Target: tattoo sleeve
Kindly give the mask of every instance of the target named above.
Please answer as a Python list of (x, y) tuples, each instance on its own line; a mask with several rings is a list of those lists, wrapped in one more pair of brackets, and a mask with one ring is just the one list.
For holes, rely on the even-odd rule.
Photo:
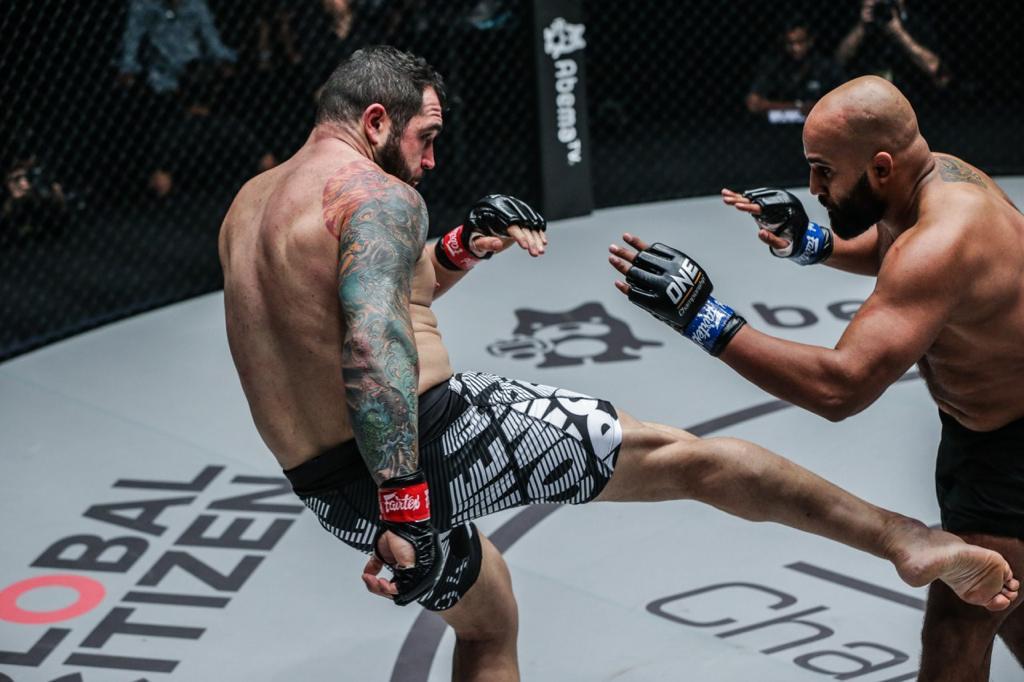
[(331, 179), (325, 188), (323, 203), (326, 227), (339, 236), (338, 292), (345, 328), (342, 351), (342, 366), (348, 407), (355, 438), (367, 467), (378, 484), (391, 477), (409, 473), (418, 468), (417, 390), (418, 386), (418, 360), (409, 309), (412, 272), (423, 248), (428, 224), (425, 205), (417, 191), (376, 171), (364, 170)]
[(940, 157), (938, 160), (941, 179), (946, 182), (964, 182), (986, 187), (987, 185), (979, 174), (967, 165), (955, 159), (944, 157)]

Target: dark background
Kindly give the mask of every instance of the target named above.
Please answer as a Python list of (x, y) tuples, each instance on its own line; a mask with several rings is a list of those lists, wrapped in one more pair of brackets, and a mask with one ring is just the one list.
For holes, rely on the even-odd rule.
[[(222, 285), (215, 244), (220, 221), (239, 186), (255, 172), (247, 156), (268, 151), (282, 161), (302, 144), (312, 122), (314, 90), (341, 57), (364, 44), (389, 43), (422, 54), (446, 76), (451, 96), (445, 131), (437, 146), (438, 168), (422, 185), (435, 235), (459, 223), (466, 206), (482, 194), (505, 191), (535, 202), (538, 197), (536, 117), (528, 1), (520, 0), (353, 0), (353, 31), (344, 42), (325, 37), (325, 15), (320, 0), (208, 0), (223, 42), (240, 53), (233, 75), (217, 85), (212, 107), (227, 128), (246, 129), (246, 145), (213, 136), (170, 195), (159, 199), (146, 186), (153, 162), (192, 136), (170, 120), (178, 114), (146, 97), (141, 83), (130, 89), (115, 86), (127, 1), (7, 0), (0, 11), (0, 159), (5, 167), (30, 152), (68, 195), (69, 212), (61, 226), (26, 235), (0, 232), (0, 359), (127, 315), (214, 290)], [(762, 54), (779, 48), (781, 24), (796, 13), (806, 16), (817, 33), (817, 50), (828, 55), (857, 19), (859, 0), (704, 0), (635, 2), (584, 0), (594, 193), (599, 207), (716, 193), (722, 186), (806, 185), (799, 126), (771, 126), (746, 111), (743, 102)], [(953, 76), (946, 90), (909, 93), (932, 148), (960, 155), (991, 174), (1024, 173), (1021, 125), (1020, 12), (1013, 0), (910, 0), (910, 12), (926, 16), (933, 29), (930, 46)], [(303, 62), (289, 65), (276, 43), (272, 69), (255, 68), (256, 18), (285, 12)]]

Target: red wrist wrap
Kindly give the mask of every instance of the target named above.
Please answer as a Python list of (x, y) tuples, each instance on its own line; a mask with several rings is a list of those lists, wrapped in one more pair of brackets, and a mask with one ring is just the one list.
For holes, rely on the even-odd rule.
[(423, 482), (400, 488), (378, 489), (381, 518), (386, 521), (397, 522), (417, 522), (430, 520), (429, 493), (427, 484)]
[(461, 270), (468, 270), (474, 267), (481, 259), (473, 255), (471, 251), (463, 246), (462, 241), (462, 232), (464, 227), (461, 225), (450, 231), (440, 238), (440, 244), (445, 254), (456, 267)]

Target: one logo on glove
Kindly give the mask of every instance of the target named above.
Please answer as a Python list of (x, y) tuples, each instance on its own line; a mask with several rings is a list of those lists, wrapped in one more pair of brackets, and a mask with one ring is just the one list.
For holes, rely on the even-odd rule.
[(512, 338), (496, 341), (488, 346), (487, 350), (491, 355), (516, 359), (542, 360), (536, 367), (556, 367), (635, 360), (641, 357), (628, 351), (650, 346), (662, 346), (660, 342), (642, 340), (636, 337), (626, 323), (608, 314), (600, 302), (587, 302), (567, 312), (551, 312), (529, 309), (516, 309), (517, 322)]
[(678, 270), (677, 274), (670, 275), (672, 282), (666, 287), (666, 292), (670, 299), (677, 309), (681, 309), (696, 285), (702, 275), (697, 265), (687, 258), (684, 258)]
[(586, 48), (586, 42), (583, 36), (585, 29), (584, 24), (571, 24), (561, 17), (557, 17), (548, 27), (543, 30), (544, 44), (544, 50), (551, 58), (556, 60), (565, 55)]

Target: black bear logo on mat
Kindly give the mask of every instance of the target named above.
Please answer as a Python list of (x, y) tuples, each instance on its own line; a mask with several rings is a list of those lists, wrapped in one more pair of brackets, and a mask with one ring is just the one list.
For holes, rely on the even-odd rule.
[(491, 355), (516, 359), (543, 359), (538, 368), (579, 365), (588, 361), (604, 363), (639, 359), (639, 355), (628, 351), (635, 351), (647, 346), (662, 346), (661, 342), (640, 340), (636, 337), (626, 323), (609, 315), (600, 302), (588, 302), (566, 312), (551, 312), (529, 309), (516, 309), (517, 322), (512, 338), (494, 342), (486, 348)]

